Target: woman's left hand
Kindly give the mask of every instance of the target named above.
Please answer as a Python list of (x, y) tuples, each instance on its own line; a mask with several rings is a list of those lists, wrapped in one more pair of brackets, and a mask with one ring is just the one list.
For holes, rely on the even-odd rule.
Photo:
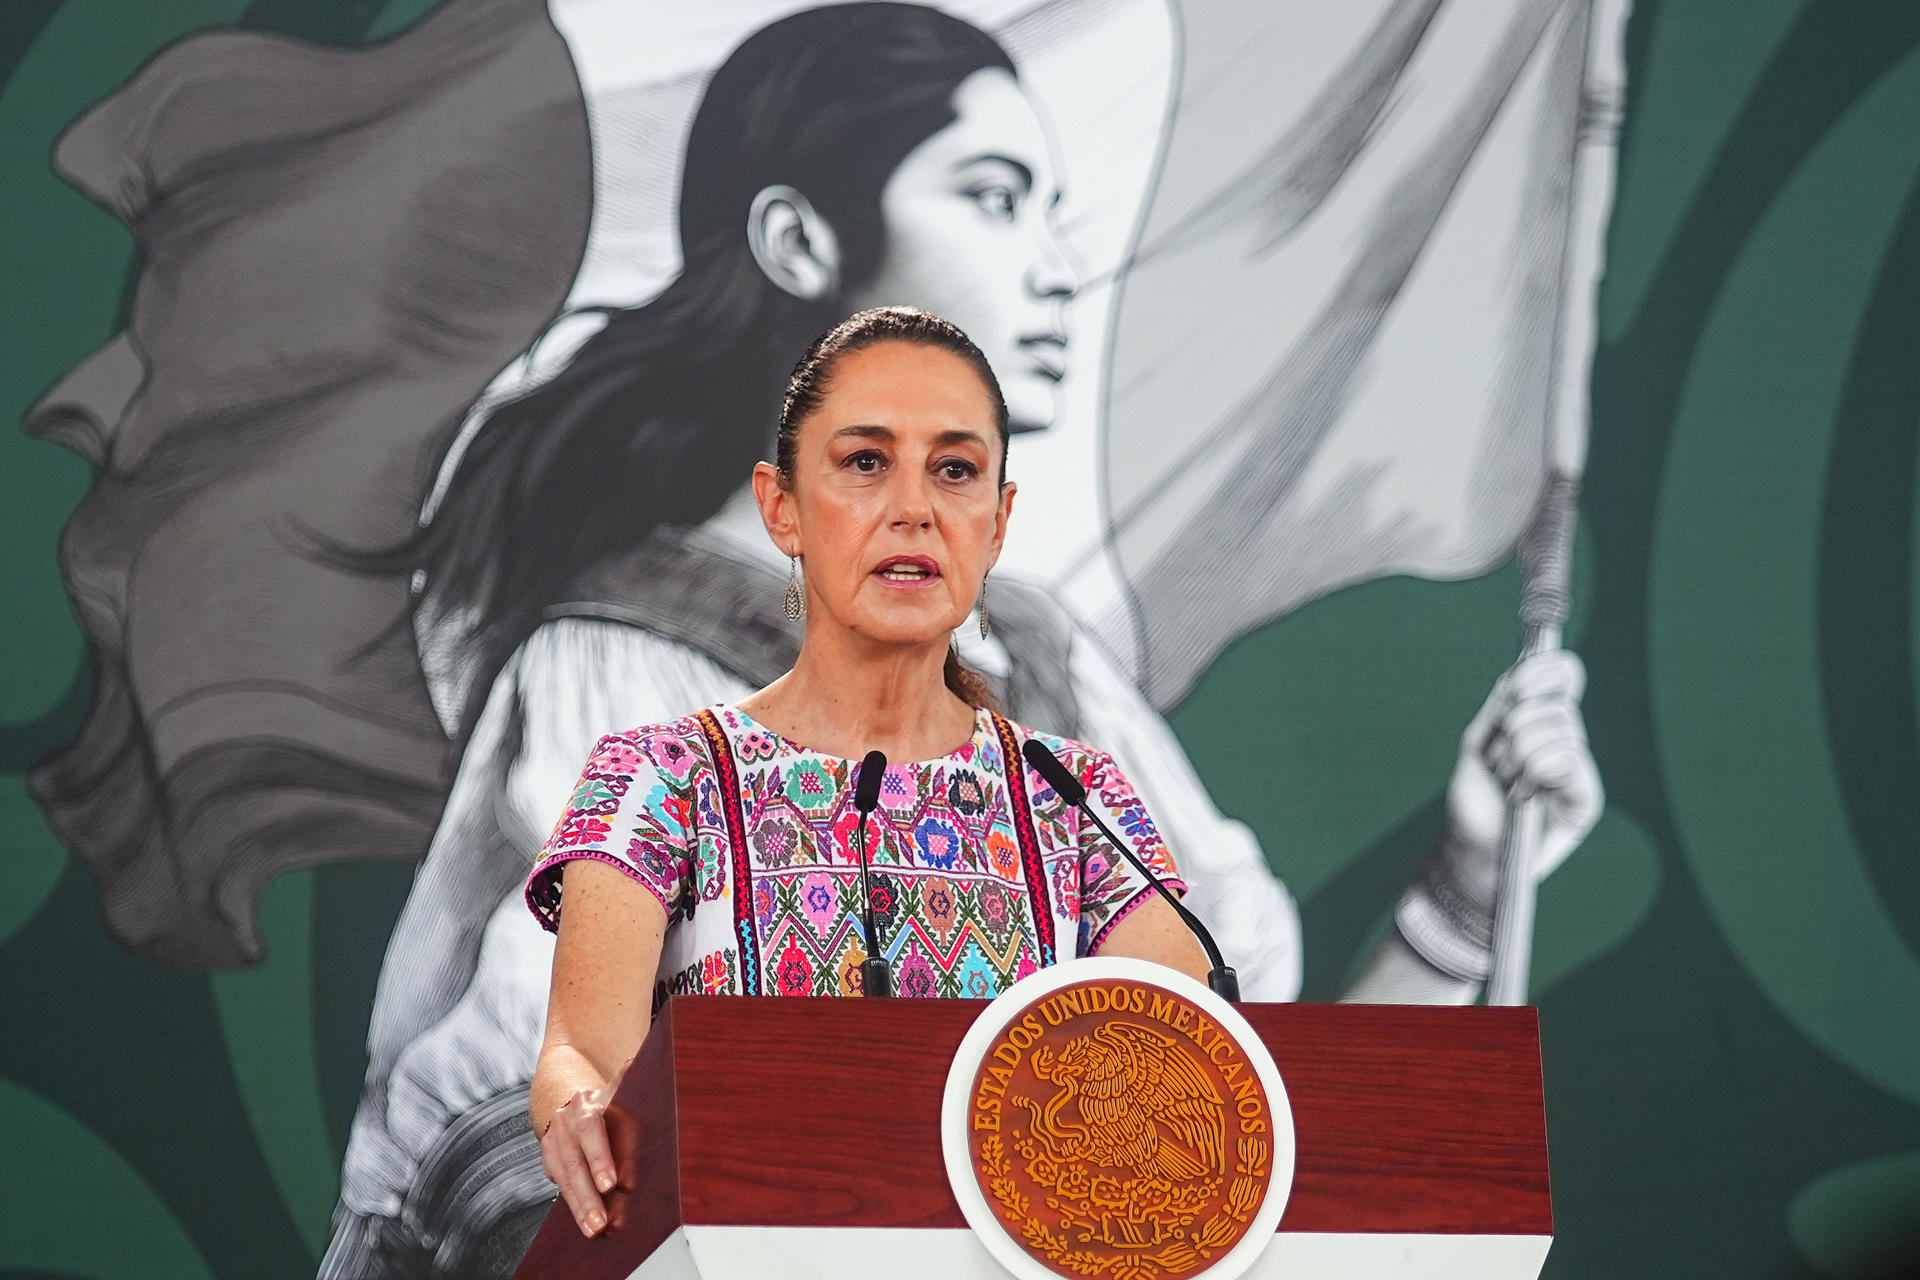
[(1483, 902), (1493, 902), (1511, 802), (1537, 796), (1545, 806), (1544, 836), (1534, 854), (1532, 873), (1537, 881), (1553, 871), (1591, 831), (1603, 809), (1603, 787), (1588, 744), (1579, 704), (1587, 681), (1584, 666), (1574, 653), (1555, 650), (1524, 659), (1502, 676), (1465, 732), (1448, 789), (1446, 855), (1463, 889)]

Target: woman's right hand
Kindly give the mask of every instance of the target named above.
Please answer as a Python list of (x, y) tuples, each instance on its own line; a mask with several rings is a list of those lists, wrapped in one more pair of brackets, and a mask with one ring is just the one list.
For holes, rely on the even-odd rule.
[[(609, 1223), (605, 1197), (622, 1175), (614, 1156), (605, 1117), (619, 1084), (645, 1039), (651, 1019), (647, 1016), (667, 922), (666, 910), (660, 898), (614, 866), (583, 858), (565, 863), (562, 884), (564, 910), (559, 921), (545, 1031), (530, 1090), (531, 1118), (541, 1124), (543, 1168), (559, 1189), (584, 1236), (597, 1236)], [(632, 1153), (632, 1118), (622, 1112), (616, 1136), (623, 1152)], [(606, 1065), (624, 1060), (619, 1069), (603, 1077)]]
[(608, 1219), (603, 1196), (617, 1184), (618, 1174), (604, 1116), (632, 1059), (601, 1087), (575, 1091), (550, 1117), (540, 1137), (544, 1171), (557, 1186), (584, 1236), (594, 1236), (606, 1227)]

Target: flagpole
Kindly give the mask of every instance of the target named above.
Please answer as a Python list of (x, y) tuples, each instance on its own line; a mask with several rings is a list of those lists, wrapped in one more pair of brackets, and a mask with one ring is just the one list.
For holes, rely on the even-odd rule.
[[(1631, 0), (1588, 0), (1582, 103), (1574, 137), (1571, 210), (1562, 309), (1556, 343), (1545, 488), (1535, 519), (1516, 549), (1525, 576), (1519, 615), (1523, 628), (1521, 659), (1559, 649), (1570, 604), (1571, 542), (1587, 449), (1591, 360), (1596, 337), (1596, 295), (1603, 264), (1606, 221), (1612, 205), (1618, 132), (1625, 107), (1624, 32)], [(1532, 869), (1545, 830), (1545, 801), (1538, 795), (1511, 797), (1501, 856), (1486, 1004), (1515, 1005), (1527, 1003), (1535, 911), (1535, 885)]]
[[(1530, 871), (1545, 830), (1545, 802), (1539, 795), (1510, 797), (1502, 850), (1495, 908), (1491, 968), (1485, 999), (1488, 1005), (1526, 1004), (1535, 911), (1536, 884)], [(1525, 579), (1519, 613), (1523, 626), (1522, 659), (1559, 649), (1570, 606), (1571, 545), (1579, 490), (1579, 477), (1558, 469), (1550, 474), (1535, 520), (1517, 548)]]

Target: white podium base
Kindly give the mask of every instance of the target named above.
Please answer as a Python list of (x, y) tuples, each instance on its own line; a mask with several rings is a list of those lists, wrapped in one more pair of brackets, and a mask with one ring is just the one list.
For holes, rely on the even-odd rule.
[[(628, 1278), (635, 1280), (1006, 1280), (1007, 1273), (967, 1229), (814, 1228), (697, 1226), (678, 1229)], [(1246, 1274), (1247, 1280), (1538, 1280), (1553, 1237), (1518, 1235), (1357, 1234), (1281, 1232)]]

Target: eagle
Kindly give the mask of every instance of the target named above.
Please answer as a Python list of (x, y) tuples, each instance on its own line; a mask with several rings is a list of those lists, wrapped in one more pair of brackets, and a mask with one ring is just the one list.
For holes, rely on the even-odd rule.
[[(1067, 1042), (1056, 1058), (1044, 1047), (1036, 1051), (1031, 1066), (1037, 1078), (1060, 1088), (1043, 1106), (1021, 1096), (1012, 1100), (1031, 1114), (1033, 1134), (1056, 1160), (1086, 1160), (1105, 1167), (1130, 1169), (1137, 1177), (1153, 1177), (1176, 1183), (1225, 1171), (1225, 1105), (1203, 1068), (1175, 1038), (1136, 1023), (1114, 1020)], [(1060, 1116), (1072, 1102), (1081, 1124)]]

